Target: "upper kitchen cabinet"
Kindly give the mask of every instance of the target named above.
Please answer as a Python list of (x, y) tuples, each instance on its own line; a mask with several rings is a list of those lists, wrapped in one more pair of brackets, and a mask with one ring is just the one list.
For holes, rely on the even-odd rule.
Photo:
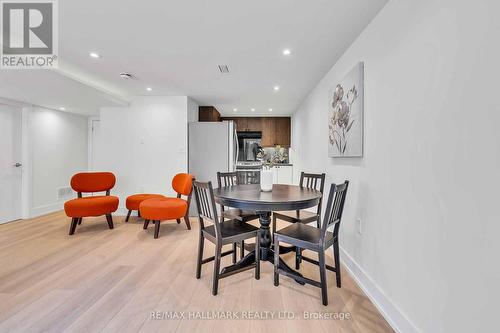
[(272, 147), (278, 145), (285, 147), (290, 147), (291, 141), (291, 117), (223, 117), (222, 120), (230, 120), (234, 121), (237, 127), (237, 131), (258, 131), (262, 132), (262, 139), (261, 143), (263, 147)]
[(221, 121), (221, 117), (220, 114), (216, 108), (212, 106), (200, 106), (199, 109), (199, 121), (202, 122), (217, 122)]
[(291, 143), (291, 117), (267, 117), (263, 119), (262, 142), (262, 147), (272, 147), (278, 145), (285, 147), (290, 147)]
[(280, 145), (286, 147), (290, 147), (291, 143), (291, 118), (289, 117), (276, 117), (275, 120), (275, 145)]
[(247, 123), (246, 125), (247, 131), (261, 131), (263, 130), (262, 126), (263, 118), (261, 117), (250, 117), (246, 118)]

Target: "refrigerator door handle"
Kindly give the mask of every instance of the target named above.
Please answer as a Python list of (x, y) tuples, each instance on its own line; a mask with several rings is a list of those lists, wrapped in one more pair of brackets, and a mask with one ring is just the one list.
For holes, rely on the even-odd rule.
[(236, 166), (238, 161), (239, 155), (239, 145), (237, 133), (237, 128), (235, 123), (234, 126), (234, 138), (236, 145), (236, 150), (235, 159), (233, 165), (233, 171), (236, 171)]

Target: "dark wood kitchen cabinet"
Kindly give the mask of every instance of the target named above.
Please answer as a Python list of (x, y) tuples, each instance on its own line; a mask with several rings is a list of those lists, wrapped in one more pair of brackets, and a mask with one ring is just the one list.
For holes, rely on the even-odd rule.
[(290, 147), (291, 141), (291, 117), (223, 117), (222, 120), (230, 120), (234, 121), (237, 127), (237, 131), (262, 131), (262, 147), (272, 147), (276, 145), (280, 145), (284, 147)]
[(247, 119), (247, 123), (246, 125), (247, 131), (262, 131), (262, 123), (264, 118), (260, 117), (249, 117), (245, 119)]
[(221, 117), (220, 114), (216, 108), (212, 106), (200, 106), (199, 109), (199, 121), (202, 122), (217, 122), (221, 121)]
[(278, 145), (285, 147), (290, 147), (291, 141), (291, 117), (265, 117), (263, 122), (262, 141), (262, 147), (270, 147)]
[(275, 133), (274, 137), (275, 145), (280, 145), (286, 147), (290, 147), (291, 141), (291, 118), (289, 117), (276, 117), (275, 120)]

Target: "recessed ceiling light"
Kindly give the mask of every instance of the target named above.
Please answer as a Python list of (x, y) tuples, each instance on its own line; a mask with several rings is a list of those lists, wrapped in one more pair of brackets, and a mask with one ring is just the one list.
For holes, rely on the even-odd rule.
[(274, 110), (271, 108), (269, 108), (269, 112), (272, 112)]
[(94, 52), (90, 52), (89, 55), (90, 57), (94, 58), (98, 59), (96, 58), (101, 58), (101, 57), (98, 53)]
[(66, 108), (64, 107), (59, 107), (59, 110), (64, 111), (66, 111)]
[(150, 87), (147, 87), (146, 89), (147, 91), (151, 91), (154, 90)]
[(233, 111), (236, 112), (237, 112), (237, 108), (233, 108)]
[(292, 52), (288, 49), (284, 49), (286, 50), (283, 50), (283, 55), (290, 55), (291, 53)]
[(274, 89), (276, 91), (277, 91), (281, 88), (278, 86), (274, 86), (273, 90)]
[(255, 108), (251, 108), (251, 111), (254, 112), (255, 110)]

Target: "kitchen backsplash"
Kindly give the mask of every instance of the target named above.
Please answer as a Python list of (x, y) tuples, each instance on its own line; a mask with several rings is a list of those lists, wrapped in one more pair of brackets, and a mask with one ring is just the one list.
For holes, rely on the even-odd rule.
[(268, 161), (272, 161), (276, 163), (289, 163), (289, 152), (288, 148), (278, 147), (279, 146), (275, 147), (267, 147), (263, 148), (265, 154), (264, 155), (264, 159)]

